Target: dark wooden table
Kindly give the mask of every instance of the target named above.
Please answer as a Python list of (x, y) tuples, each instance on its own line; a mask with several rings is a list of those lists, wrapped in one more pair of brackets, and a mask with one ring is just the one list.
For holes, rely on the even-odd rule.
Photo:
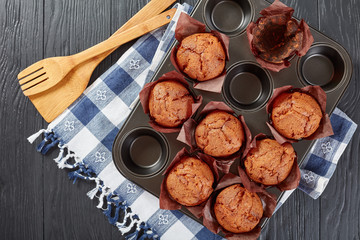
[[(34, 62), (46, 57), (72, 54), (87, 48), (105, 39), (141, 8), (146, 4), (147, 0), (0, 0), (0, 142), (0, 239), (123, 239), (117, 229), (109, 224), (101, 211), (95, 208), (96, 202), (88, 199), (85, 193), (94, 187), (88, 182), (80, 181), (74, 185), (69, 181), (66, 171), (59, 170), (52, 159), (58, 154), (54, 152), (44, 157), (35, 151), (35, 146), (30, 145), (25, 138), (38, 130), (47, 126), (32, 104), (22, 93), (17, 82), (16, 76), (19, 71)], [(360, 239), (360, 202), (359, 175), (360, 171), (359, 154), (359, 131), (357, 131), (352, 141), (341, 158), (336, 171), (324, 193), (317, 201), (297, 190), (275, 215), (261, 235), (261, 239)], [(360, 0), (288, 0), (284, 2), (294, 8), (296, 16), (304, 19), (312, 26), (342, 44), (349, 52), (352, 57), (354, 68), (352, 82), (338, 106), (356, 122), (360, 123), (360, 74), (359, 70), (360, 56)], [(93, 75), (93, 80), (113, 64), (130, 45), (122, 47), (99, 66)], [(196, 0), (186, 2), (193, 4)]]

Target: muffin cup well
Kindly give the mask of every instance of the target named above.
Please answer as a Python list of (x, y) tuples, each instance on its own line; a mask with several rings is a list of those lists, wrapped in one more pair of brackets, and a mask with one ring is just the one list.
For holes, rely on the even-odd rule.
[(259, 237), (261, 230), (260, 222), (253, 230), (245, 233), (232, 233), (224, 229), (218, 222), (215, 216), (213, 209), (214, 204), (217, 196), (221, 190), (229, 186), (236, 184), (241, 184), (249, 191), (258, 195), (262, 201), (264, 210), (262, 219), (271, 217), (275, 209), (276, 205), (276, 199), (275, 195), (268, 192), (263, 188), (257, 185), (253, 186), (252, 182), (246, 180), (246, 178), (243, 179), (238, 176), (231, 173), (228, 173), (221, 178), (218, 184), (213, 193), (210, 197), (203, 209), (203, 225), (208, 228), (212, 232), (218, 234), (221, 230), (227, 239), (242, 239), (247, 240), (252, 239), (256, 239)]
[(150, 116), (149, 111), (149, 97), (152, 89), (157, 83), (165, 81), (172, 80), (177, 81), (183, 85), (188, 89), (189, 93), (193, 95), (194, 101), (192, 105), (192, 113), (190, 117), (189, 118), (195, 113), (200, 106), (202, 102), (202, 96), (194, 96), (194, 95), (190, 90), (189, 85), (182, 75), (176, 72), (177, 71), (172, 71), (167, 73), (166, 73), (156, 81), (145, 84), (145, 85), (139, 94), (140, 101), (143, 108), (145, 114), (149, 114), (150, 122), (149, 120), (149, 125), (154, 129), (157, 131), (164, 133), (170, 133), (179, 132), (181, 128), (181, 124), (179, 127), (171, 128), (162, 126), (156, 123), (154, 119)]
[[(309, 140), (313, 140), (333, 135), (333, 131), (330, 120), (329, 116), (326, 112), (326, 94), (323, 89), (319, 86), (308, 86), (301, 88), (295, 88), (289, 85), (278, 88), (274, 89), (273, 95), (268, 102), (266, 106), (266, 110), (269, 115), (270, 120), (270, 115), (272, 111), (272, 104), (275, 99), (281, 94), (285, 92), (296, 92), (296, 91), (300, 92), (305, 93), (311, 96), (319, 103), (323, 116), (321, 120), (318, 128), (313, 134), (308, 137), (304, 138), (304, 139)], [(285, 142), (295, 143), (302, 139), (296, 140), (287, 138), (281, 135), (272, 125), (271, 120), (265, 124), (267, 124), (275, 139), (281, 144)]]
[[(170, 59), (172, 63), (176, 70), (187, 78), (192, 80), (194, 82), (193, 87), (196, 89), (207, 91), (220, 93), (222, 88), (223, 83), (226, 75), (226, 69), (224, 69), (223, 73), (217, 77), (209, 80), (203, 81), (198, 81), (191, 78), (181, 71), (177, 63), (176, 59), (176, 55), (178, 48), (180, 44), (179, 44), (173, 48), (171, 52)], [(205, 33), (206, 29), (205, 24), (198, 21), (188, 15), (184, 13), (181, 13), (175, 31), (175, 37), (179, 43), (186, 37), (198, 33)], [(229, 61), (229, 39), (226, 35), (216, 31), (211, 30), (213, 31), (209, 32), (218, 38), (224, 48), (226, 57), (225, 61)]]
[[(271, 185), (275, 187), (276, 187), (281, 191), (289, 190), (297, 188), (299, 184), (301, 176), (300, 171), (297, 160), (297, 155), (295, 151), (295, 157), (293, 165), (291, 170), (289, 174), (283, 181), (276, 185)], [(272, 139), (264, 134), (260, 133), (260, 134), (256, 135), (253, 140), (252, 140), (248, 149), (241, 161), (241, 165), (238, 170), (239, 170), (239, 173), (240, 177), (244, 178), (244, 173), (249, 179), (249, 181), (251, 181), (260, 186), (267, 187), (260, 183), (256, 183), (255, 181), (251, 180), (244, 169), (244, 161), (246, 156), (249, 152), (252, 149), (257, 147), (256, 142), (258, 140), (266, 139), (267, 138)]]
[[(266, 68), (272, 71), (278, 72), (281, 70), (290, 66), (290, 60), (294, 55), (303, 56), (309, 49), (314, 40), (309, 28), (303, 19), (299, 22), (292, 17), (294, 10), (282, 3), (278, 0), (275, 0), (273, 4), (266, 8), (259, 13), (264, 17), (260, 17), (255, 23), (251, 22), (247, 28), (247, 35), (250, 48), (256, 59), (259, 64), (264, 68)], [(302, 35), (302, 40), (299, 47), (290, 50), (290, 52), (284, 54), (282, 61), (274, 62), (267, 61), (261, 58), (260, 54), (268, 49), (263, 49), (260, 51), (257, 46), (253, 45), (254, 36), (257, 27), (260, 21), (264, 20), (264, 21), (268, 20), (270, 25), (271, 23), (274, 27), (273, 19), (269, 19), (277, 15), (280, 18), (287, 20), (275, 25), (282, 26), (286, 29), (286, 33), (280, 33), (285, 35), (287, 34), (292, 35), (293, 33), (289, 32), (291, 28), (286, 25), (290, 21), (293, 25), (297, 27), (296, 32)], [(287, 43), (291, 43), (294, 39), (289, 39)], [(263, 42), (271, 40), (269, 39), (264, 39)], [(283, 49), (284, 51), (287, 49)]]
[[(182, 205), (173, 199), (168, 192), (166, 186), (166, 178), (169, 173), (175, 165), (179, 162), (185, 157), (194, 157), (199, 159), (206, 163), (210, 168), (213, 173), (214, 177), (214, 187), (219, 180), (219, 175), (215, 159), (211, 157), (204, 154), (199, 153), (193, 154), (195, 153), (190, 153), (184, 148), (179, 151), (163, 174), (164, 177), (161, 184), (161, 189), (159, 198), (160, 208), (170, 210), (177, 210), (181, 209)], [(202, 210), (205, 205), (206, 201), (205, 201), (199, 205), (191, 207), (185, 206), (192, 214), (198, 218), (202, 217)]]
[(120, 141), (115, 143), (113, 148), (116, 155), (115, 162), (116, 167), (122, 171), (127, 172), (134, 176), (146, 178), (156, 175), (163, 169), (168, 161), (169, 155), (169, 146), (167, 141), (162, 134), (148, 127), (140, 127), (134, 129), (126, 134)]
[[(200, 113), (198, 122), (191, 118), (184, 123), (178, 136), (176, 139), (190, 146), (192, 150), (197, 150), (201, 151), (201, 149), (197, 147), (195, 139), (195, 130), (197, 126), (201, 119), (211, 112), (217, 110), (224, 111), (233, 115), (234, 115), (234, 111), (228, 106), (223, 102), (212, 101), (208, 103)], [(229, 170), (236, 158), (242, 156), (242, 153), (246, 152), (250, 144), (252, 136), (250, 131), (246, 124), (243, 115), (236, 116), (240, 121), (243, 127), (244, 134), (245, 138), (243, 143), (239, 151), (227, 157), (223, 158), (215, 157), (219, 170), (226, 174)]]
[(273, 86), (273, 80), (267, 70), (263, 69), (259, 65), (252, 62), (243, 61), (237, 63), (232, 66), (228, 70), (223, 86), (222, 93), (226, 101), (232, 106), (237, 109), (245, 111), (255, 111), (264, 106), (267, 101), (270, 97), (272, 92)]
[(216, 30), (230, 36), (235, 36), (241, 34), (246, 28), (252, 19), (254, 14), (254, 8), (252, 5), (251, 1), (247, 0), (237, 1), (239, 0), (207, 0), (204, 7), (204, 19), (210, 29)]
[(304, 85), (320, 85), (325, 92), (330, 92), (334, 90), (341, 85), (346, 70), (346, 66), (342, 54), (335, 48), (328, 44), (321, 43), (323, 44), (317, 44), (312, 46), (307, 53), (303, 57), (299, 59), (298, 64), (298, 69), (297, 69), (299, 78)]

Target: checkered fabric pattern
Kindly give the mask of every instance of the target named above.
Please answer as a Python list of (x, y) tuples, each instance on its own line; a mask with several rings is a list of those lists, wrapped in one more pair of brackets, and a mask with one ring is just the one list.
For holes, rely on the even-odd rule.
[(330, 118), (332, 126), (334, 131), (334, 135), (317, 140), (303, 162), (300, 169), (301, 171), (301, 179), (299, 188), (316, 200), (319, 197), (326, 187), (336, 168), (338, 161), (352, 137), (357, 127), (357, 125), (343, 112), (336, 108), (333, 112)]
[[(61, 154), (55, 160), (60, 168), (79, 168), (84, 173), (88, 173), (88, 177), (81, 178), (97, 181), (97, 188), (87, 194), (92, 198), (102, 189), (102, 194), (107, 197), (107, 201), (117, 203), (116, 208), (125, 208), (130, 207), (135, 214), (132, 218), (135, 222), (139, 219), (152, 229), (155, 235), (147, 235), (154, 238), (169, 239), (173, 240), (178, 239), (222, 239), (221, 237), (212, 233), (200, 224), (178, 211), (159, 210), (159, 199), (125, 178), (118, 172), (112, 160), (112, 145), (117, 133), (130, 113), (141, 89), (152, 77), (157, 67), (174, 40), (174, 32), (177, 20), (181, 11), (189, 13), (191, 8), (188, 4), (181, 5), (177, 4), (178, 11), (170, 24), (142, 37), (119, 59), (117, 63), (92, 84), (77, 101), (55, 120), (50, 124), (47, 130), (42, 130), (28, 139), (32, 143), (42, 132), (46, 135), (37, 150), (45, 154), (50, 148), (58, 146)], [(303, 165), (302, 172), (302, 179), (300, 187), (311, 196), (319, 196), (325, 187), (335, 168), (338, 159), (352, 135), (356, 127), (348, 118), (347, 123), (342, 121), (343, 115), (340, 110), (335, 110), (332, 119), (335, 132), (334, 136), (317, 141), (314, 147)], [(111, 217), (111, 210), (104, 209), (111, 223), (117, 226), (123, 234), (131, 231)], [(75, 166), (68, 163), (69, 158), (74, 158), (76, 162)], [(137, 238), (139, 233), (130, 235), (132, 239)], [(72, 176), (79, 177), (76, 171)], [(100, 184), (107, 188), (99, 188)], [(111, 196), (119, 196), (113, 200)], [(118, 202), (121, 197), (121, 206)], [(104, 203), (100, 202), (98, 208)], [(288, 191), (285, 195), (292, 194)], [(281, 202), (287, 200), (283, 198)]]
[[(212, 233), (200, 224), (178, 211), (172, 211), (159, 209), (159, 199), (122, 176), (116, 168), (112, 160), (112, 144), (118, 132), (137, 101), (138, 95), (145, 83), (149, 82), (163, 57), (173, 42), (176, 22), (181, 12), (189, 13), (192, 7), (186, 4), (182, 5), (178, 4), (174, 7), (178, 9), (170, 24), (142, 37), (105, 73), (94, 82), (73, 105), (49, 125), (47, 132), (56, 133), (50, 138), (45, 134), (46, 143), (53, 140), (50, 145), (60, 144), (62, 149), (67, 149), (70, 153), (64, 159), (63, 155), (56, 160), (60, 168), (71, 168), (67, 161), (70, 157), (74, 157), (76, 161), (82, 163), (96, 174), (98, 178), (113, 194), (121, 197), (123, 203), (130, 207), (132, 211), (156, 233), (154, 238), (169, 239), (173, 240), (178, 239), (222, 239), (221, 237)], [(45, 153), (49, 147), (44, 151), (45, 142), (38, 149)], [(95, 190), (87, 194), (93, 198), (97, 191)]]
[[(334, 133), (334, 135), (316, 140), (315, 143), (302, 163), (300, 167), (301, 177), (300, 183), (298, 189), (303, 191), (314, 199), (317, 199), (325, 189), (336, 168), (338, 162), (346, 147), (350, 141), (357, 128), (357, 124), (352, 121), (348, 116), (336, 107), (330, 117), (330, 118)], [(276, 210), (280, 208), (283, 203), (290, 197), (294, 190), (290, 190), (285, 192), (278, 204)]]

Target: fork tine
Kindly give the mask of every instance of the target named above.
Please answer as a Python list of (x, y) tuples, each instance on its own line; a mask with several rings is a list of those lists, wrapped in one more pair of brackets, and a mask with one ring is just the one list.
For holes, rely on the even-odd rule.
[(21, 85), (25, 85), (23, 84), (29, 83), (38, 78), (46, 74), (45, 70), (43, 69), (41, 69), (37, 71), (29, 75), (28, 75), (20, 80), (19, 79), (19, 84)]
[(19, 80), (20, 80), (44, 68), (43, 66), (43, 62), (42, 61), (38, 61), (40, 62), (37, 62), (31, 65), (19, 73), (17, 77), (18, 79)]
[[(40, 84), (43, 82), (49, 79), (45, 74), (44, 76), (40, 77), (33, 81), (29, 83), (22, 85), (21, 88), (22, 89), (25, 96), (28, 96), (36, 94), (40, 92), (44, 91), (43, 88), (44, 88), (44, 84)], [(47, 88), (44, 89), (46, 90)]]

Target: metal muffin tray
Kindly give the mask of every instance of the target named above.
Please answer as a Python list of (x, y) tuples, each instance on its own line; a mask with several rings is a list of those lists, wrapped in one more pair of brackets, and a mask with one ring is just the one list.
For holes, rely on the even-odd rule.
[[(259, 12), (270, 4), (262, 0), (204, 0), (198, 2), (190, 16), (206, 24), (208, 30), (216, 30), (228, 35), (230, 39), (229, 53), (230, 59), (226, 65), (227, 73), (221, 93), (214, 93), (192, 89), (195, 94), (203, 96), (203, 103), (200, 110), (210, 101), (222, 101), (229, 105), (236, 113), (243, 116), (253, 136), (262, 133), (272, 136), (266, 124), (269, 118), (264, 107), (271, 96), (274, 88), (289, 85), (300, 88), (309, 85), (321, 85), (327, 95), (327, 104), (326, 111), (330, 115), (345, 91), (350, 81), (352, 73), (352, 63), (349, 55), (343, 47), (315, 29), (309, 27), (314, 38), (314, 42), (307, 54), (300, 58), (296, 56), (291, 59), (291, 66), (278, 72), (272, 72), (261, 67), (256, 61), (249, 47), (245, 29), (251, 21), (255, 21), (261, 16)], [(127, 178), (158, 197), (160, 193), (160, 186), (163, 179), (162, 174), (179, 150), (188, 146), (176, 140), (178, 133), (164, 134), (154, 130), (148, 125), (149, 117), (143, 112), (142, 105), (138, 102), (117, 135), (112, 150), (114, 163), (119, 171)], [(315, 141), (304, 140), (293, 144), (298, 156), (298, 163), (301, 163)], [(151, 81), (156, 80), (164, 74), (175, 69), (170, 62), (170, 50)], [(278, 199), (283, 195), (277, 188), (272, 187), (268, 189), (277, 195)], [(236, 159), (230, 170), (235, 173), (240, 159)], [(184, 208), (183, 212), (201, 223), (202, 222)], [(267, 220), (262, 223), (263, 228)], [(192, 81), (187, 79), (191, 85)], [(197, 119), (197, 114), (193, 117)]]

